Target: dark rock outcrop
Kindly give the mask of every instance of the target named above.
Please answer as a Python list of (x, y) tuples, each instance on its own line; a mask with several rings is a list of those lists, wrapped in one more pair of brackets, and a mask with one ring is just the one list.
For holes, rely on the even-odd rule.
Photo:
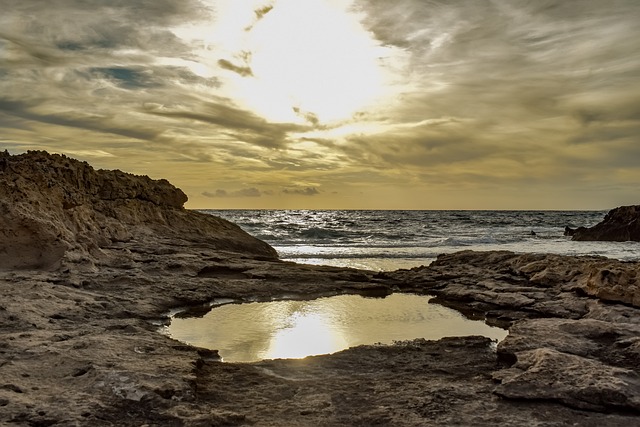
[(572, 237), (572, 240), (579, 241), (640, 241), (640, 205), (624, 206), (613, 209), (607, 213), (604, 220), (592, 227), (580, 227), (573, 229), (566, 227), (564, 235)]
[(116, 170), (96, 170), (87, 163), (64, 156), (35, 151), (13, 156), (6, 152), (0, 154), (0, 268), (50, 268), (58, 266), (63, 259), (95, 261), (102, 256), (101, 248), (120, 242), (139, 240), (151, 244), (152, 239), (174, 239), (211, 246), (217, 249), (273, 258), (277, 257), (275, 250), (265, 243), (252, 237), (230, 222), (219, 218), (183, 209), (188, 196), (165, 180), (153, 180), (145, 176), (137, 176)]

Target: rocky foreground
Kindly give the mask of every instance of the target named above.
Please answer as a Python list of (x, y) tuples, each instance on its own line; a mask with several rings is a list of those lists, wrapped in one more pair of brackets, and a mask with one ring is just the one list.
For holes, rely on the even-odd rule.
[[(40, 152), (18, 156), (0, 155), (0, 424), (23, 426), (220, 426), (224, 425), (293, 426), (383, 425), (398, 426), (447, 425), (610, 426), (640, 426), (640, 263), (597, 258), (488, 252), (465, 252), (442, 256), (429, 267), (385, 273), (300, 265), (279, 261), (271, 248), (225, 221), (182, 209), (186, 196), (168, 183), (111, 171), (96, 171), (85, 163)], [(390, 346), (363, 346), (326, 356), (236, 364), (216, 362), (208, 351), (184, 345), (157, 332), (172, 307), (197, 306), (217, 297), (268, 298), (286, 294), (316, 295), (346, 292), (418, 292), (436, 295), (436, 302), (460, 309), (467, 315), (509, 328), (509, 336), (497, 346), (482, 337), (449, 338), (438, 341), (417, 340)]]

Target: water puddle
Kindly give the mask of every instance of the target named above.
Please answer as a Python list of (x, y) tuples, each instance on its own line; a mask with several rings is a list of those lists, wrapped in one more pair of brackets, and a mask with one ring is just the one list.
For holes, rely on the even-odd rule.
[(490, 326), (481, 321), (467, 319), (461, 313), (437, 304), (429, 304), (430, 296), (396, 293), (383, 298), (367, 298), (357, 295), (343, 295), (307, 300), (280, 300), (267, 302), (233, 303), (229, 300), (214, 302), (217, 306), (201, 317), (174, 316), (167, 331), (172, 338), (197, 346), (217, 350), (225, 362), (251, 362), (265, 359), (288, 358), (301, 358), (306, 356), (332, 353), (358, 345), (379, 343), (388, 344), (397, 341), (419, 338), (434, 340), (449, 336), (483, 335), (499, 341), (505, 338), (508, 332), (503, 329)]

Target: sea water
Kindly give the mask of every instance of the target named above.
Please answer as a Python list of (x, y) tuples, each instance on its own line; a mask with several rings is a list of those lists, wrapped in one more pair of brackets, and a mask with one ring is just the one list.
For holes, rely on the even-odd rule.
[(346, 210), (204, 210), (203, 212), (222, 217), (236, 223), (249, 233), (273, 246), (282, 259), (303, 263), (350, 267), (374, 270), (392, 270), (430, 264), (439, 254), (468, 250), (508, 250), (520, 253), (549, 253), (571, 255), (597, 255), (623, 260), (640, 260), (640, 242), (576, 242), (564, 236), (564, 227), (593, 226), (604, 218), (606, 211), (368, 211)]

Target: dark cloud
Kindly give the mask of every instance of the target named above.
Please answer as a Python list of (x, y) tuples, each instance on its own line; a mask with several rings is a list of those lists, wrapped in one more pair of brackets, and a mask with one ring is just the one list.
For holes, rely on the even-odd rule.
[(145, 128), (141, 126), (137, 127), (119, 127), (109, 122), (109, 118), (85, 115), (80, 112), (52, 114), (45, 114), (34, 112), (29, 104), (21, 101), (6, 100), (0, 99), (0, 115), (12, 116), (36, 122), (60, 126), (89, 130), (102, 133), (106, 133), (144, 140), (151, 140), (157, 137), (162, 131), (157, 129)]
[(146, 113), (160, 116), (178, 119), (186, 119), (199, 121), (222, 127), (241, 141), (265, 147), (276, 148), (284, 146), (289, 132), (300, 131), (307, 129), (303, 126), (288, 124), (272, 124), (250, 112), (226, 104), (209, 102), (187, 108), (183, 106), (177, 106), (173, 108), (147, 109)]
[(0, 38), (11, 42), (13, 61), (24, 63), (29, 59), (46, 63), (58, 63), (62, 60), (74, 57), (92, 57), (97, 54), (106, 55), (127, 50), (138, 49), (148, 54), (165, 55), (169, 53), (173, 56), (177, 53), (186, 56), (190, 55), (190, 48), (165, 27), (204, 18), (209, 13), (198, 0), (189, 0), (177, 2), (163, 0), (155, 1), (137, 1), (133, 2), (90, 0), (49, 1), (45, 9), (39, 2), (4, 0), (2, 9), (9, 12), (4, 25), (0, 26)]
[(248, 32), (252, 30), (258, 21), (259, 21), (265, 17), (274, 7), (273, 5), (269, 5), (258, 9), (254, 10), (255, 17), (256, 17), (254, 22), (252, 24), (245, 28), (245, 31)]
[(304, 188), (286, 188), (282, 190), (282, 193), (289, 195), (315, 196), (320, 194), (320, 192), (317, 188), (313, 187), (308, 187)]
[[(96, 15), (97, 19), (101, 20), (115, 15), (128, 21), (154, 25), (169, 25), (179, 23), (188, 20), (202, 19), (212, 12), (205, 4), (198, 0), (185, 0), (178, 2), (171, 0), (138, 0), (134, 1), (124, 0), (48, 0), (47, 8), (43, 8), (41, 3), (37, 1), (21, 0), (2, 0), (2, 6), (4, 10), (33, 17), (33, 22), (40, 22), (42, 16), (48, 17), (67, 18), (64, 22), (74, 22), (80, 24), (85, 13)], [(51, 25), (52, 22), (41, 21), (41, 25)]]
[(244, 77), (249, 77), (253, 76), (253, 72), (250, 67), (246, 66), (239, 66), (234, 64), (229, 61), (224, 59), (220, 59), (217, 64), (222, 68), (227, 70), (232, 71)]
[[(408, 56), (407, 76), (418, 76), (413, 92), (404, 94), (398, 110), (390, 111), (390, 120), (399, 124), (449, 116), (461, 119), (455, 126), (448, 125), (441, 132), (432, 126), (402, 128), (372, 136), (352, 138), (350, 147), (341, 147), (350, 158), (383, 168), (387, 165), (433, 167), (439, 165), (476, 162), (515, 160), (523, 165), (534, 162), (551, 164), (553, 156), (571, 144), (601, 143), (632, 140), (637, 128), (627, 122), (637, 122), (640, 105), (640, 89), (630, 83), (640, 77), (640, 35), (636, 23), (640, 18), (640, 7), (633, 0), (617, 0), (610, 4), (596, 1), (546, 1), (542, 2), (481, 0), (465, 2), (401, 0), (391, 3), (380, 0), (360, 0), (356, 2), (366, 14), (365, 24), (384, 44), (401, 48)], [(563, 160), (580, 165), (580, 152), (565, 149)], [(522, 175), (539, 173), (534, 168), (522, 168)]]
[(93, 68), (89, 71), (110, 80), (114, 81), (116, 85), (126, 88), (130, 88), (134, 89), (139, 88), (147, 88), (157, 86), (157, 83), (154, 83), (149, 73), (145, 73), (144, 69), (139, 69), (123, 67), (107, 67), (103, 68)]
[(254, 187), (250, 187), (252, 188), (248, 188), (237, 190), (229, 191), (222, 189), (218, 189), (214, 192), (203, 192), (202, 195), (209, 198), (225, 198), (229, 197), (234, 198), (260, 197), (264, 194), (270, 194), (267, 192), (262, 192)]
[(256, 10), (254, 12), (257, 18), (257, 19), (261, 19), (268, 13), (272, 10), (274, 6), (270, 5)]
[(315, 126), (319, 126), (320, 122), (318, 118), (314, 113), (302, 111), (299, 107), (294, 107), (293, 110), (296, 114), (304, 119), (311, 124)]

